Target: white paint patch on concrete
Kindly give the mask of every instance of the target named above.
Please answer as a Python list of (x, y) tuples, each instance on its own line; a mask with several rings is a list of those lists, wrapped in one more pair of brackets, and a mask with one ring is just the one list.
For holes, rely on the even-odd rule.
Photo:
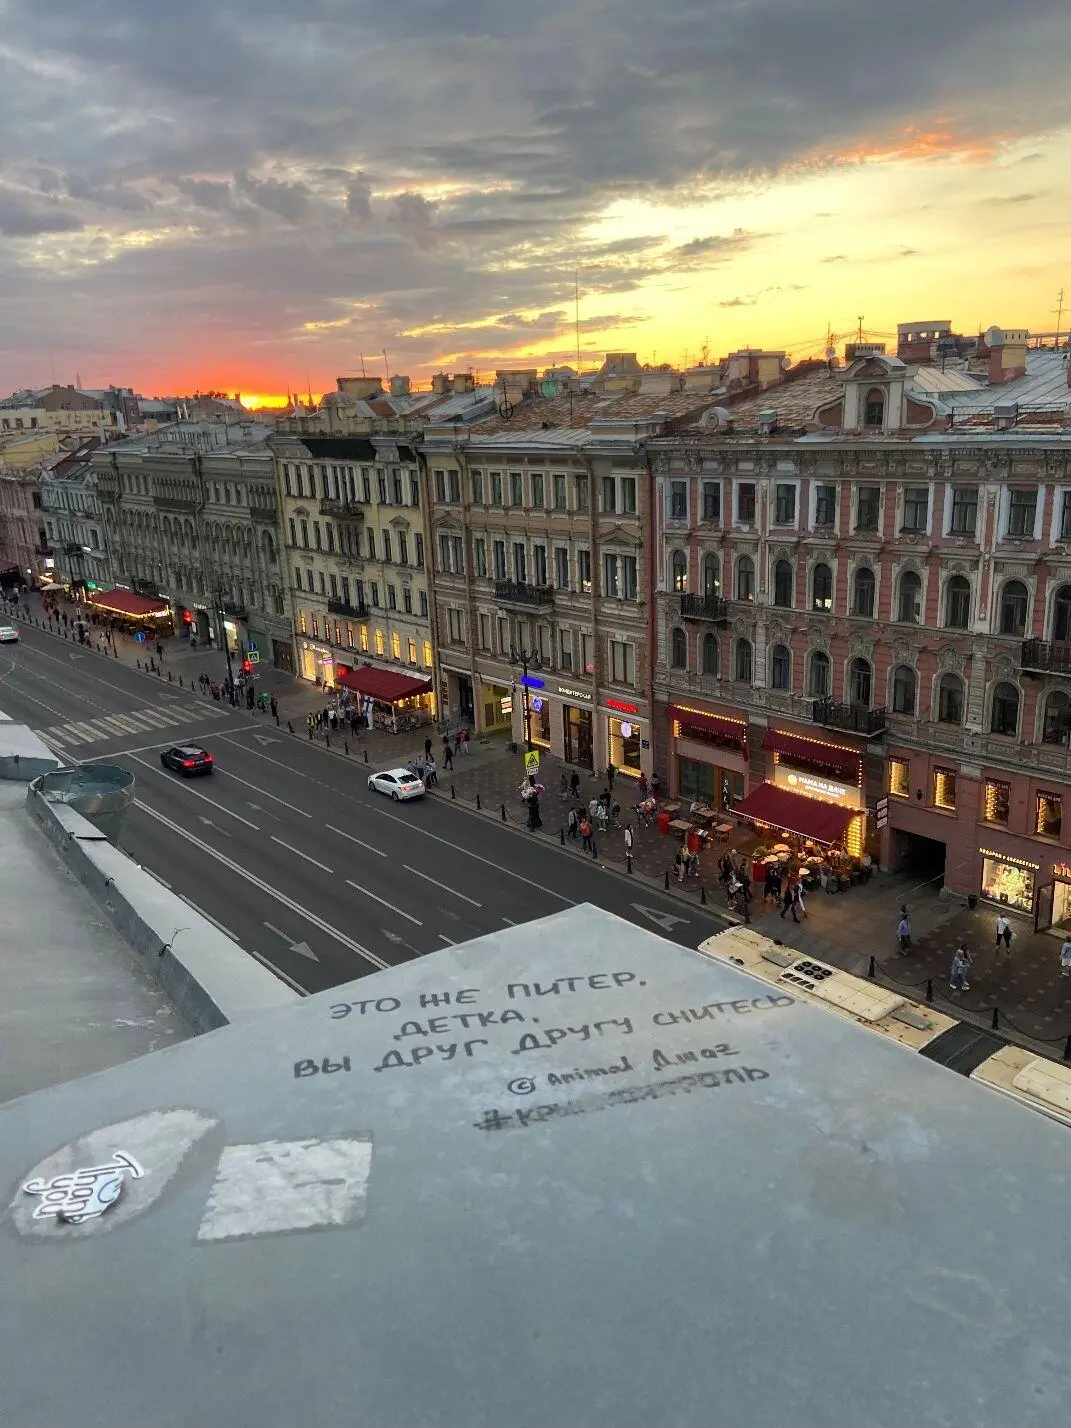
[(357, 1224), (365, 1217), (372, 1152), (371, 1137), (278, 1142), (274, 1141), (230, 1146), (224, 1149), (217, 1169), (216, 1178), (197, 1236), (200, 1241), (217, 1241), (264, 1236), (303, 1230), (340, 1227)]

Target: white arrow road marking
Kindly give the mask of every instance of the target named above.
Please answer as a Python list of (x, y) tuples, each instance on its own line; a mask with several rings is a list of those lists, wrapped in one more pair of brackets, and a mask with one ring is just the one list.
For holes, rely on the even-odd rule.
[(359, 955), (372, 965), (384, 971), (389, 964), (309, 909), (303, 906), (216, 849), (205, 843), (189, 831), (139, 799), (135, 805), (145, 814), (169, 829), (174, 835), (185, 840), (269, 897), (280, 903), (341, 944)]
[(205, 826), (213, 828), (223, 836), (230, 838), (231, 835), (217, 825), (213, 820), (203, 816), (199, 816), (198, 821)]
[(259, 734), (255, 734), (254, 736), (259, 745), (265, 746), (280, 742), (280, 739), (270, 737)]
[(675, 925), (688, 923), (690, 919), (683, 918), (658, 909), (636, 903), (630, 905), (653, 922), (667, 931), (672, 931)]
[(381, 928), (381, 931), (388, 940), (394, 944), (399, 945), (401, 944), (403, 939), (400, 936), (389, 929)]
[(266, 920), (263, 925), (287, 944), (290, 950), (311, 960), (319, 962), (318, 956), (305, 941), (296, 942), (291, 939), (289, 935)]

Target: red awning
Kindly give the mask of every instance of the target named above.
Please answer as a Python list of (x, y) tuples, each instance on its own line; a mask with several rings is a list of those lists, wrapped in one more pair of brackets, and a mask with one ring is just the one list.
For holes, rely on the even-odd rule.
[(833, 747), (805, 737), (768, 728), (762, 739), (761, 748), (784, 754), (793, 759), (834, 771), (853, 784), (858, 778), (861, 755), (849, 749)]
[(171, 614), (170, 605), (160, 597), (147, 597), (131, 591), (115, 589), (107, 592), (93, 592), (91, 599), (92, 605), (103, 610), (124, 616), (169, 618)]
[(383, 669), (370, 665), (363, 665), (354, 669), (345, 671), (339, 675), (339, 682), (346, 687), (381, 703), (394, 704), (408, 698), (428, 692), (432, 687), (432, 680), (413, 677), (396, 671)]
[(746, 722), (712, 714), (674, 706), (669, 706), (666, 711), (668, 716), (684, 725), (688, 725), (722, 737), (728, 742), (734, 742), (741, 746), (746, 743), (748, 728)]
[(763, 783), (732, 809), (734, 815), (750, 820), (765, 823), (786, 832), (790, 832), (823, 844), (830, 844), (840, 840), (857, 810), (849, 809), (792, 793), (768, 783)]

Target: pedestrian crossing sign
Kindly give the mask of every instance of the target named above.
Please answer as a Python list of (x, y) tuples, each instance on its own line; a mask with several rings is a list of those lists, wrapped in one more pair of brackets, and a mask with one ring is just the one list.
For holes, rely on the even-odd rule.
[(526, 753), (525, 758), (525, 768), (527, 773), (532, 774), (537, 774), (540, 766), (540, 757), (538, 751), (532, 750)]
[(255, 649), (247, 651), (247, 659), (252, 664), (256, 664), (260, 662), (260, 653)]

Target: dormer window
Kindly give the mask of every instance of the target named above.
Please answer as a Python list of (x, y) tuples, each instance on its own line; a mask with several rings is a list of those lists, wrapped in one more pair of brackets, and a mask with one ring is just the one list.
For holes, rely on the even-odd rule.
[(884, 426), (885, 394), (881, 389), (873, 388), (867, 392), (864, 405), (864, 426), (880, 428)]

